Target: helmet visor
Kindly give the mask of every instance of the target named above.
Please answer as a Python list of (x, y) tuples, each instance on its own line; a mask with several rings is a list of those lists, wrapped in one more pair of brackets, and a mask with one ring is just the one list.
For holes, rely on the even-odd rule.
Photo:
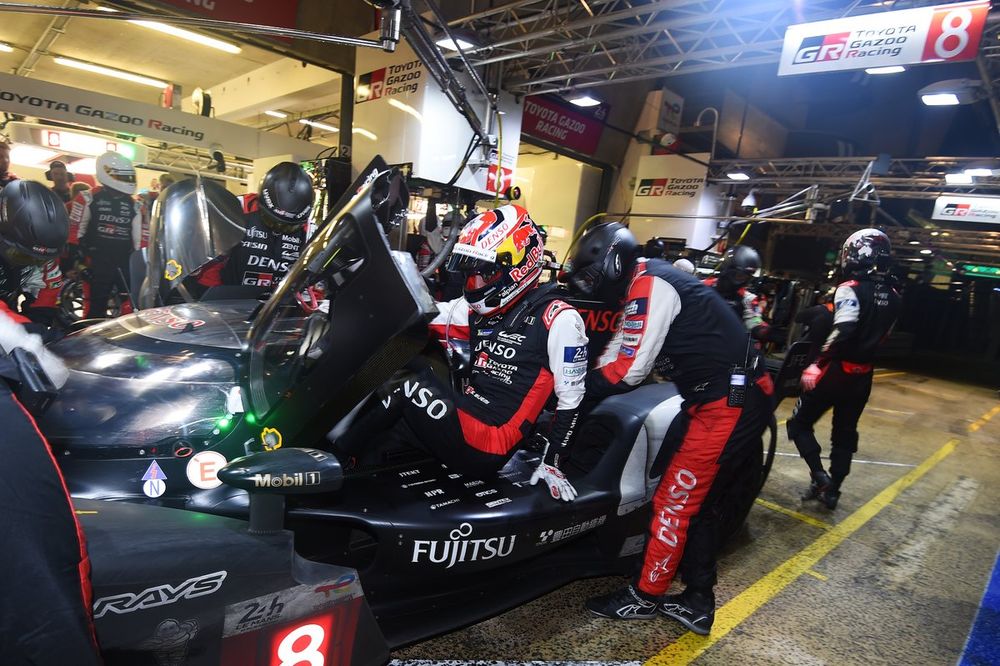
[(466, 275), (474, 274), (485, 275), (492, 275), (499, 270), (496, 252), (492, 250), (485, 250), (468, 244), (458, 243), (454, 248), (447, 267), (448, 271), (459, 272)]
[(50, 256), (44, 256), (26, 252), (20, 247), (16, 245), (0, 239), (0, 250), (6, 262), (12, 266), (41, 266), (51, 260), (56, 256), (55, 252)]

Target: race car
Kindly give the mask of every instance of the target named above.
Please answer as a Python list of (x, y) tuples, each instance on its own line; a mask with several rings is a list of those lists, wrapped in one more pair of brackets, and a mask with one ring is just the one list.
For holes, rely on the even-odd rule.
[[(261, 534), (285, 527), (294, 534), (293, 573), (305, 566), (337, 566), (341, 576), (355, 575), (382, 636), (369, 647), (359, 628), (340, 637), (354, 645), (351, 661), (482, 619), (583, 577), (628, 572), (643, 549), (648, 520), (644, 511), (667, 463), (659, 448), (682, 403), (673, 384), (653, 384), (602, 402), (581, 427), (569, 476), (579, 495), (573, 503), (557, 502), (526, 482), (538, 459), (519, 451), (495, 478), (469, 478), (451, 471), (400, 435), (379, 439), (347, 472), (331, 452), (327, 436), (348, 427), (371, 393), (416, 355), (424, 354), (447, 375), (439, 344), (429, 343), (427, 323), (437, 310), (410, 256), (390, 249), (384, 232), (399, 211), (386, 204), (392, 171), (356, 182), (345, 205), (317, 232), (283, 282), (266, 301), (212, 300), (142, 310), (71, 335), (53, 347), (70, 368), (70, 379), (39, 424), (53, 445), (73, 497), (150, 505), (136, 508), (187, 512), (185, 522), (249, 519), (249, 529)], [(186, 622), (196, 604), (209, 604), (216, 619), (284, 602), (291, 588), (312, 599), (314, 581), (272, 580), (283, 592), (248, 587), (237, 609), (223, 590), (243, 591), (241, 583), (195, 599), (184, 597), (172, 604), (170, 619)], [(175, 591), (198, 577), (222, 570), (223, 561), (200, 552), (190, 554), (190, 569), (155, 580)], [(742, 523), (761, 485), (759, 480), (733, 491), (726, 532)], [(225, 646), (232, 618), (211, 634)], [(143, 595), (147, 587), (136, 579), (123, 593)], [(138, 519), (130, 528), (136, 541), (148, 530)], [(128, 632), (121, 640), (134, 645), (147, 637)], [(118, 621), (120, 613), (108, 610), (97, 623)], [(343, 477), (325, 486), (323, 472)], [(325, 303), (308, 297), (321, 288)], [(171, 623), (164, 632), (184, 632)]]

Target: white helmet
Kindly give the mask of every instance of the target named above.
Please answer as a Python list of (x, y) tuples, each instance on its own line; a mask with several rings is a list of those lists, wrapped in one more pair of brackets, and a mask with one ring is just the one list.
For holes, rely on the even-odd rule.
[(108, 151), (99, 156), (96, 161), (96, 178), (101, 185), (129, 195), (135, 194), (136, 186), (136, 173), (132, 161), (117, 152)]
[(673, 262), (673, 267), (681, 271), (690, 275), (695, 275), (696, 271), (694, 264), (689, 260), (685, 258), (680, 258)]

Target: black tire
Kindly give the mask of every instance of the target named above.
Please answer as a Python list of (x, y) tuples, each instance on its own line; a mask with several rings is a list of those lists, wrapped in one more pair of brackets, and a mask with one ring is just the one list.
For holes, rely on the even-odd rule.
[[(84, 310), (83, 282), (76, 280), (66, 279), (61, 287), (58, 299), (57, 318), (62, 325), (68, 328), (77, 321), (83, 318)], [(111, 318), (117, 317), (121, 311), (121, 297), (113, 292), (108, 301), (108, 307)]]
[(770, 439), (764, 457), (760, 479), (757, 491), (759, 495), (770, 473), (775, 458), (778, 433), (776, 417), (772, 414), (768, 427), (770, 434)]
[(732, 541), (740, 532), (754, 503), (768, 478), (775, 456), (777, 440), (777, 423), (773, 414), (768, 425), (770, 437), (767, 445), (761, 449), (761, 457), (752, 462), (757, 473), (752, 473), (742, 483), (730, 490), (723, 503), (719, 518), (719, 543), (721, 548)]

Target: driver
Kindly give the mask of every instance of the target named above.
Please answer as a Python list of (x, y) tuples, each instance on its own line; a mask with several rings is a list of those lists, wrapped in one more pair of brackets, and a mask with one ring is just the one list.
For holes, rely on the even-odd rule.
[[(673, 454), (652, 499), (653, 518), (640, 577), (622, 590), (588, 600), (587, 608), (597, 616), (614, 619), (651, 619), (659, 612), (678, 621), (696, 634), (708, 634), (714, 620), (717, 537), (717, 521), (727, 490), (753, 481), (760, 464), (761, 437), (772, 413), (772, 383), (738, 318), (715, 291), (661, 259), (637, 259), (638, 248), (633, 234), (620, 223), (603, 223), (589, 230), (576, 245), (566, 276), (571, 291), (585, 297), (610, 292), (613, 285), (626, 294), (622, 325), (587, 378), (587, 401), (633, 390), (656, 368), (671, 377), (684, 401), (681, 414), (673, 422), (660, 452)], [(664, 596), (678, 570), (682, 572), (686, 588), (682, 594)]]
[[(45, 439), (6, 382), (0, 380), (0, 423), (4, 424), (0, 442), (5, 461), (0, 470), (0, 591), (0, 650), (5, 664), (100, 664), (90, 608), (89, 557), (61, 475)], [(17, 283), (17, 268), (55, 259), (65, 243), (69, 227), (65, 207), (57, 196), (40, 183), (17, 180), (0, 191), (0, 270), (5, 288)], [(10, 309), (4, 299), (0, 301), (0, 347), (5, 353), (21, 347), (33, 352), (56, 386), (65, 381), (66, 371), (59, 360), (44, 348), (39, 337), (28, 333), (22, 325), (28, 321)], [(0, 366), (10, 378), (13, 368), (0, 353)]]
[(707, 285), (715, 288), (742, 321), (755, 340), (762, 341), (779, 341), (786, 331), (772, 330), (769, 324), (764, 320), (762, 299), (747, 289), (747, 285), (761, 267), (760, 255), (750, 246), (738, 245), (727, 250), (717, 276), (704, 280)]
[(314, 201), (313, 181), (300, 166), (292, 162), (282, 162), (271, 168), (262, 179), (257, 196), (250, 199), (245, 208), (246, 229), (243, 240), (226, 253), (208, 262), (192, 274), (184, 286), (198, 284), (202, 289), (215, 286), (244, 286), (274, 288), (283, 279), (298, 258), (306, 238), (306, 228)]
[[(577, 493), (560, 469), (577, 424), (587, 364), (587, 339), (582, 318), (576, 309), (559, 299), (552, 290), (537, 287), (543, 268), (543, 235), (523, 207), (508, 205), (478, 215), (466, 224), (453, 251), (449, 268), (464, 274), (464, 296), (439, 305), (440, 313), (431, 323), (431, 329), (445, 340), (468, 339), (471, 356), (471, 373), (462, 393), (446, 385), (427, 366), (396, 380), (382, 390), (384, 411), (369, 412), (367, 424), (359, 423), (336, 442), (339, 449), (349, 453), (367, 439), (374, 423), (385, 423), (385, 414), (400, 414), (430, 452), (457, 471), (481, 478), (497, 473), (517, 445), (528, 437), (543, 456), (530, 481), (534, 485), (543, 480), (554, 499), (572, 501)], [(532, 434), (544, 405), (555, 394), (555, 413), (545, 432)]]

